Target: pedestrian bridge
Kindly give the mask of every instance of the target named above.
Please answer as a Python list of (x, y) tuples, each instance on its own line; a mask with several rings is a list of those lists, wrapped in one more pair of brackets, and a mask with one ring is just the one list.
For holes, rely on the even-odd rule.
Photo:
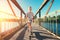
[[(6, 0), (10, 8), (13, 13), (14, 14), (8, 14), (10, 13), (6, 12), (0, 10), (0, 14), (5, 14), (1, 16), (0, 17), (0, 40), (60, 40), (60, 26), (59, 28), (60, 22), (60, 18), (59, 20), (60, 15), (56, 13), (60, 13), (60, 10), (57, 10), (49, 14), (49, 12), (54, 2), (54, 0), (51, 0), (50, 4), (47, 11), (45, 15), (41, 17), (41, 10), (47, 5), (50, 0), (44, 0), (42, 4), (40, 6), (38, 10), (37, 8), (36, 14), (34, 16), (34, 22), (32, 24), (32, 28), (33, 36), (32, 34), (29, 38), (29, 31), (28, 33), (27, 23), (26, 14), (23, 9), (16, 0)], [(11, 4), (11, 2), (19, 9), (20, 13), (20, 17), (16, 16), (16, 14)], [(1, 17), (5, 15), (9, 16), (6, 18)], [(38, 16), (39, 18), (36, 17)], [(8, 18), (11, 17), (13, 18)], [(38, 14), (39, 15), (37, 15), (37, 14)], [(23, 15), (24, 15), (24, 16), (23, 17)], [(55, 16), (52, 16), (53, 15)], [(12, 27), (12, 25), (13, 25), (13, 26)]]

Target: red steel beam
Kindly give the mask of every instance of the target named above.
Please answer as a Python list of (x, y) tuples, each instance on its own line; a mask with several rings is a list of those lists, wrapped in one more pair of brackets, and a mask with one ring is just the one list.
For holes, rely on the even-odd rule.
[(35, 15), (35, 17), (38, 13), (38, 12), (42, 10), (43, 8), (50, 0), (44, 0), (44, 1), (37, 11)]
[(10, 2), (8, 1), (10, 0), (7, 0), (8, 3), (15, 17), (17, 17), (12, 7)]
[(19, 10), (23, 12), (24, 15), (25, 13), (21, 7), (16, 0), (11, 0)]
[(51, 8), (54, 1), (55, 0), (52, 0), (50, 4), (46, 13), (46, 16), (48, 14)]

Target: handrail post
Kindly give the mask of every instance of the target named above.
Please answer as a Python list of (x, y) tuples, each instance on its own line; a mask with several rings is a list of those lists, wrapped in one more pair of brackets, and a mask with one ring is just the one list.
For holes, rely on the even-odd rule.
[(48, 19), (48, 31), (49, 29), (49, 17)]
[[(50, 19), (48, 17), (48, 19), (49, 23), (48, 21), (49, 25), (49, 32), (50, 30)], [(49, 15), (49, 17), (50, 17), (50, 16)]]
[(41, 11), (39, 9), (39, 25), (41, 26), (40, 18), (41, 16)]
[(51, 31), (51, 16), (49, 20), (50, 24), (49, 26), (50, 26), (49, 28), (50, 28), (49, 32), (50, 31), (51, 33)]
[(57, 20), (57, 11), (55, 12), (56, 14), (56, 35), (58, 35), (58, 31)]
[(0, 36), (0, 40), (1, 40), (1, 34)]
[(52, 21), (51, 23), (52, 19), (50, 19), (50, 30), (52, 33)]
[(0, 40), (2, 40), (1, 35), (0, 36)]
[(54, 32), (54, 19), (53, 21), (53, 34)]

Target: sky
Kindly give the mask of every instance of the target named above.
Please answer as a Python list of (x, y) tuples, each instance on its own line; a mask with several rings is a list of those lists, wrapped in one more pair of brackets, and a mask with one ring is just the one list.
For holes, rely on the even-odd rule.
[[(32, 7), (32, 11), (35, 15), (36, 13), (36, 12), (44, 0), (17, 0), (17, 1), (24, 11), (26, 14), (28, 11), (28, 7), (31, 6)], [(11, 9), (8, 4), (7, 0), (0, 0), (0, 19), (1, 17), (4, 18), (16, 18), (10, 15), (5, 14), (7, 13), (12, 14), (13, 16), (13, 11), (12, 13)], [(60, 0), (54, 0), (54, 2), (49, 12), (49, 14), (50, 14), (55, 11), (58, 10), (60, 10)], [(45, 15), (46, 12), (50, 4), (51, 0), (50, 0), (46, 6), (41, 10), (41, 16)], [(11, 4), (14, 11), (19, 18), (20, 16), (20, 12), (16, 6), (10, 1)], [(4, 12), (5, 12), (5, 13), (4, 14)], [(37, 14), (37, 16), (38, 16), (38, 15)]]
[[(32, 10), (35, 15), (36, 13), (36, 12), (44, 0), (17, 0), (18, 2), (21, 6), (25, 12), (25, 14), (28, 10), (26, 9), (30, 6), (31, 6), (33, 10)], [(57, 10), (60, 10), (60, 0), (54, 0), (54, 2), (49, 12), (50, 13), (51, 13)], [(41, 10), (41, 14), (42, 16), (45, 15), (46, 12), (50, 4), (50, 2), (53, 0), (50, 0), (46, 6)]]
[[(13, 12), (12, 12), (10, 7), (7, 1), (8, 0), (0, 0), (0, 19), (3, 18), (10, 18), (8, 19), (12, 18), (10, 19), (15, 18), (17, 17), (14, 17)], [(14, 11), (18, 18), (19, 16), (20, 18), (20, 12), (14, 4), (10, 1), (11, 4)], [(17, 13), (17, 11), (18, 11), (18, 12)]]

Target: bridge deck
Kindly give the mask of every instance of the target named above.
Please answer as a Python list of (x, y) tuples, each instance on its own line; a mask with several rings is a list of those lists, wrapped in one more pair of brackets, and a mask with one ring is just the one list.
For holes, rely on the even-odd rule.
[[(32, 40), (60, 40), (56, 38), (56, 37), (49, 33), (44, 29), (38, 25), (36, 24), (31, 25), (33, 26), (33, 35), (31, 39)], [(26, 27), (26, 25), (24, 28), (20, 30), (13, 36), (8, 40), (29, 40), (29, 33)]]

